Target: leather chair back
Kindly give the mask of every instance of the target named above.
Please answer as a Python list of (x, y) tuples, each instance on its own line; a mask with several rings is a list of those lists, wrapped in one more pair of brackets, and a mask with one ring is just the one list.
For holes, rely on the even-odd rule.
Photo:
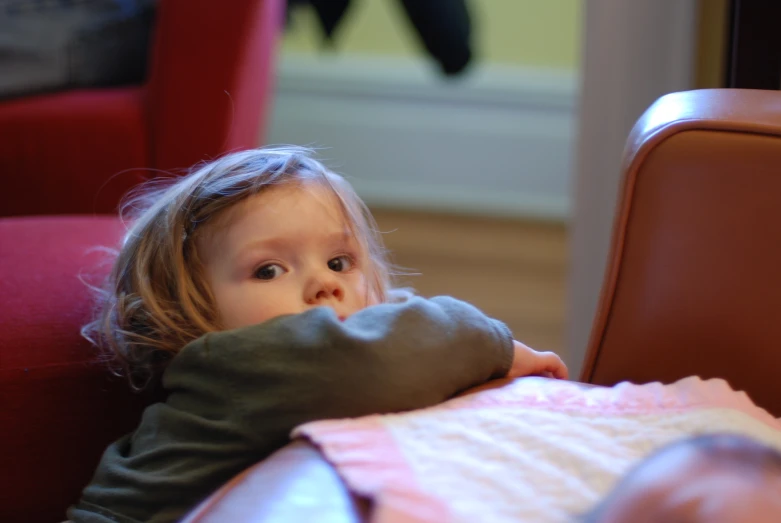
[(690, 375), (725, 378), (735, 389), (746, 391), (755, 403), (781, 417), (781, 92), (719, 89), (675, 93), (663, 97), (647, 110), (630, 134), (623, 165), (623, 180), (606, 277), (580, 380), (609, 386), (621, 381), (669, 383)]

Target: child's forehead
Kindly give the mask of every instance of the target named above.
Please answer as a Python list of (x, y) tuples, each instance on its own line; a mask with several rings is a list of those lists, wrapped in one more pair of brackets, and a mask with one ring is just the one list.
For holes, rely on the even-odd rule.
[(318, 183), (309, 182), (305, 184), (287, 184), (269, 188), (260, 193), (246, 198), (240, 205), (235, 214), (235, 220), (267, 220), (271, 222), (282, 221), (282, 225), (286, 222), (300, 217), (303, 220), (326, 221), (346, 226), (349, 221), (338, 197), (333, 190)]
[(207, 228), (210, 236), (220, 236), (235, 243), (241, 241), (247, 236), (292, 234), (297, 231), (305, 230), (313, 233), (319, 232), (333, 237), (337, 231), (347, 238), (353, 236), (356, 230), (338, 197), (330, 187), (310, 182), (306, 184), (286, 184), (269, 188), (257, 194), (249, 196), (227, 209), (210, 221)]

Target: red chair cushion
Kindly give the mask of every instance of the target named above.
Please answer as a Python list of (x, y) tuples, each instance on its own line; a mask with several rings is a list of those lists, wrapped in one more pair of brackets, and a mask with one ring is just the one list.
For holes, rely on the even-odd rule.
[(27, 217), (0, 219), (0, 379), (0, 521), (51, 522), (65, 520), (65, 508), (77, 499), (82, 488), (90, 479), (101, 454), (107, 444), (135, 427), (144, 406), (150, 402), (149, 396), (133, 394), (125, 382), (110, 375), (105, 365), (97, 361), (97, 352), (80, 335), (80, 327), (89, 320), (94, 303), (91, 292), (79, 278), (98, 284), (109, 271), (110, 257), (91, 248), (117, 245), (122, 227), (117, 217)]
[(144, 93), (141, 87), (92, 90), (80, 90), (7, 101), (0, 104), (0, 173), (5, 181), (0, 216), (43, 214), (94, 213), (114, 213), (121, 197), (130, 187), (151, 176), (142, 169), (126, 170), (130, 167), (141, 168), (149, 165)]

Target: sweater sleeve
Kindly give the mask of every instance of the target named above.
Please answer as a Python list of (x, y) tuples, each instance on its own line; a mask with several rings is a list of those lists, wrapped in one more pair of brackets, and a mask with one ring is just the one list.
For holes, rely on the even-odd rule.
[(68, 513), (73, 521), (105, 521), (86, 517), (98, 510), (133, 521), (173, 521), (231, 477), (286, 444), (294, 426), (317, 419), (350, 417), (420, 408), (436, 404), (466, 388), (506, 374), (512, 362), (512, 335), (502, 323), (487, 317), (471, 305), (448, 297), (428, 299), (415, 297), (401, 304), (377, 305), (358, 312), (342, 323), (330, 308), (317, 308), (298, 315), (283, 316), (255, 326), (209, 334), (187, 345), (171, 362), (162, 381), (169, 394), (166, 402), (148, 407), (136, 432), (108, 448), (80, 503)]
[(374, 306), (354, 315), (344, 322), (338, 320), (331, 309), (319, 308), (298, 316), (283, 317), (267, 325), (209, 336), (180, 360), (181, 365), (194, 365), (193, 372), (183, 372), (183, 376), (201, 374), (197, 367), (210, 365), (209, 360), (217, 354), (231, 353), (231, 361), (220, 365), (225, 374), (222, 379), (232, 387), (237, 424), (249, 432), (245, 435), (264, 453), (280, 446), (295, 426), (316, 419), (349, 417), (414, 409), (434, 405), (469, 387), (506, 374), (512, 362), (512, 335), (503, 324), (487, 317), (470, 305), (451, 298), (442, 297), (429, 300), (414, 298), (403, 304)]

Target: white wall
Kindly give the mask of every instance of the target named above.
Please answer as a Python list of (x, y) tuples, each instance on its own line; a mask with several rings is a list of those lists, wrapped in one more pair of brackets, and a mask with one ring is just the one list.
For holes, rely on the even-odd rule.
[(325, 147), (321, 154), (333, 168), (349, 177), (359, 193), (371, 205), (557, 219), (567, 219), (570, 211), (571, 156), (574, 149), (575, 103), (578, 80), (575, 73), (564, 69), (493, 65), (478, 67), (468, 77), (447, 83), (422, 60), (351, 55), (313, 56), (285, 53), (280, 62), (269, 142), (307, 144)]

